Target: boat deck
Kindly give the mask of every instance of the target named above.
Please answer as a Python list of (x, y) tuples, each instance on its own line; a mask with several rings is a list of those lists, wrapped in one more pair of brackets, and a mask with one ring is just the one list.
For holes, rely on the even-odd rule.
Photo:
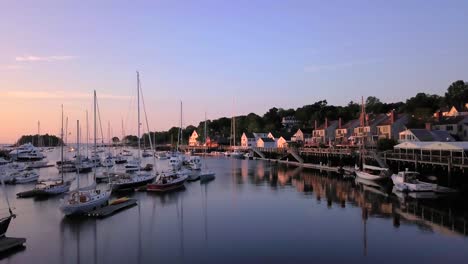
[(111, 215), (121, 210), (129, 208), (133, 206), (137, 205), (137, 199), (128, 199), (130, 200), (117, 204), (113, 205), (109, 205), (92, 211), (88, 213), (88, 216), (100, 218), (106, 217)]
[(2, 253), (13, 248), (21, 246), (26, 242), (26, 239), (24, 238), (18, 238), (6, 237), (2, 237), (4, 238), (0, 238), (0, 253)]

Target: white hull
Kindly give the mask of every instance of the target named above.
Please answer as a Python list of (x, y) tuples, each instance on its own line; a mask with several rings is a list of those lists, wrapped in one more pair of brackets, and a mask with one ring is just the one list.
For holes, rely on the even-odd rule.
[(364, 171), (362, 171), (357, 170), (356, 172), (355, 170), (356, 176), (362, 178), (362, 179), (374, 181), (381, 180), (388, 178), (388, 176), (384, 175), (376, 175), (368, 173)]
[(91, 211), (96, 209), (104, 205), (108, 202), (110, 195), (110, 191), (105, 191), (93, 197), (93, 199), (89, 201), (81, 203), (82, 202), (72, 203), (61, 204), (60, 209), (66, 216), (84, 214)]

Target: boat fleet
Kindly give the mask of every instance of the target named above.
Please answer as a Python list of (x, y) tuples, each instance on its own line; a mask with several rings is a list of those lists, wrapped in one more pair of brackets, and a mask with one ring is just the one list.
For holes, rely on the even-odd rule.
[(393, 191), (396, 193), (420, 193), (424, 192), (443, 193), (447, 194), (456, 192), (456, 190), (446, 187), (441, 186), (433, 182), (438, 178), (432, 176), (426, 177), (415, 171), (411, 171), (407, 169), (404, 171), (400, 171), (397, 173), (392, 173), (389, 168), (378, 166), (368, 165), (370, 164), (362, 164), (362, 169), (357, 166), (355, 167), (354, 172), (356, 176), (356, 179), (362, 182), (377, 183), (391, 180), (393, 187)]

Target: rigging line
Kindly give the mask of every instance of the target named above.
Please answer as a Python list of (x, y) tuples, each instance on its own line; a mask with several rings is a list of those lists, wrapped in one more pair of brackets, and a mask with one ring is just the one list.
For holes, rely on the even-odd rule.
[[(141, 95), (143, 107), (145, 118), (148, 134), (150, 146), (150, 148), (153, 152), (153, 161), (154, 171), (157, 172), (157, 166), (155, 154), (156, 150), (156, 144), (154, 141), (154, 148), (153, 150), (153, 145), (151, 137), (151, 133), (149, 128), (149, 124), (147, 116), (146, 108), (144, 98), (143, 92), (141, 86), (141, 80), (140, 83), (140, 87), (139, 87)], [(156, 130), (154, 133), (156, 134)]]
[(102, 126), (100, 111), (99, 105), (97, 97), (96, 96), (96, 100), (97, 110), (99, 122), (101, 135), (101, 142), (103, 145), (104, 141), (104, 138)]

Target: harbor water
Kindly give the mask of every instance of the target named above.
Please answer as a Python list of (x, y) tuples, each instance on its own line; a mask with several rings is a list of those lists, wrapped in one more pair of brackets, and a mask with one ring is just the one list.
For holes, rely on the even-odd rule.
[[(240, 160), (223, 157), (210, 157), (205, 160), (210, 170), (216, 171), (216, 179), (205, 184), (198, 182), (187, 182), (183, 190), (165, 194), (138, 192), (113, 195), (113, 199), (126, 196), (138, 199), (138, 205), (103, 219), (84, 218), (66, 218), (58, 209), (61, 197), (53, 197), (46, 199), (16, 198), (16, 193), (33, 188), (34, 184), (6, 185), (6, 192), (17, 216), (11, 223), (6, 236), (27, 238), (26, 247), (1, 257), (0, 263), (185, 263), (411, 263), (417, 262), (424, 263), (464, 263), (468, 260), (467, 217), (466, 199), (460, 196), (422, 196), (394, 194), (390, 185), (360, 182), (350, 177), (257, 160)], [(39, 169), (41, 179), (60, 177), (55, 167)], [(93, 173), (79, 175), (82, 186), (92, 182)], [(55, 164), (60, 153), (56, 150), (47, 154), (49, 162)], [(168, 160), (158, 160), (156, 169), (168, 168)], [(2, 215), (7, 214), (5, 200), (1, 198)], [(66, 177), (71, 180), (76, 176), (72, 173), (67, 173)], [(106, 189), (106, 184), (100, 183), (97, 188)], [(151, 162), (152, 158), (145, 158), (146, 162)]]

